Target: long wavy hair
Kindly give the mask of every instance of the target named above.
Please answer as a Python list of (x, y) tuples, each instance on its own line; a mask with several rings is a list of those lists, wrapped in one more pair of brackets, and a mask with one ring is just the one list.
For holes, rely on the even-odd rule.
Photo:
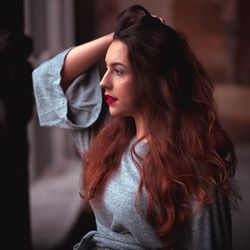
[[(231, 139), (219, 123), (213, 99), (213, 86), (201, 65), (191, 50), (185, 38), (170, 27), (151, 15), (147, 10), (140, 6), (136, 5), (125, 10), (118, 16), (114, 39), (124, 42), (128, 48), (128, 56), (134, 79), (137, 98), (143, 103), (142, 114), (148, 130), (148, 150), (143, 160), (138, 158), (133, 146), (132, 155), (140, 175), (140, 180), (137, 196), (144, 186), (148, 199), (147, 218), (157, 234), (165, 244), (169, 244), (170, 236), (177, 226), (184, 222), (187, 217), (191, 216), (191, 201), (195, 199), (203, 206), (213, 201), (214, 195), (217, 188), (226, 195), (231, 195), (230, 175), (234, 175), (236, 160), (234, 149)], [(111, 117), (95, 138), (91, 147), (85, 155), (83, 182), (84, 197), (89, 200), (100, 197), (108, 180), (119, 167), (122, 156), (132, 138), (137, 131), (132, 117)], [(141, 138), (137, 142), (145, 138)]]

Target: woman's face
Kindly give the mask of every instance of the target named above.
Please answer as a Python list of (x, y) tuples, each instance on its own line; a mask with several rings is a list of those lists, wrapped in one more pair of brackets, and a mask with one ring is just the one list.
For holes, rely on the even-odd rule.
[(135, 95), (133, 89), (133, 80), (131, 68), (128, 58), (128, 49), (126, 44), (120, 41), (115, 40), (109, 47), (105, 58), (107, 70), (100, 83), (100, 86), (105, 90), (105, 94), (106, 102), (109, 106), (109, 111), (112, 116), (130, 116), (134, 117), (138, 111), (136, 109), (136, 100)]

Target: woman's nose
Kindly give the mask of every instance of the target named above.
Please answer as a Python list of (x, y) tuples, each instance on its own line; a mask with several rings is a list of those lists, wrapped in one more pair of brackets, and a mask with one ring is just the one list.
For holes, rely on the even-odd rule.
[(99, 87), (106, 89), (110, 89), (112, 86), (110, 78), (108, 72), (106, 72), (101, 80), (99, 85), (101, 86)]

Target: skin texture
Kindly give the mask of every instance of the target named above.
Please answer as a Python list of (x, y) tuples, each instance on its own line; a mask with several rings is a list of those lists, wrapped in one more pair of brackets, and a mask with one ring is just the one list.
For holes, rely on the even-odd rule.
[(109, 111), (112, 116), (130, 116), (135, 119), (137, 134), (137, 138), (144, 134), (145, 130), (144, 127), (143, 120), (137, 107), (136, 102), (135, 94), (133, 90), (133, 76), (131, 71), (131, 67), (128, 58), (128, 50), (127, 45), (123, 42), (116, 40), (111, 43), (109, 47), (105, 58), (107, 70), (100, 83), (100, 85), (105, 91), (106, 100), (109, 105)]

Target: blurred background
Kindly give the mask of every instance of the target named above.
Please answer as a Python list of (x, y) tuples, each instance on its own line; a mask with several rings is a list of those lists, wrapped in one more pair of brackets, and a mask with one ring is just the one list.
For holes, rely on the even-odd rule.
[(165, 19), (166, 23), (185, 34), (191, 46), (205, 68), (215, 87), (214, 96), (220, 120), (233, 140), (238, 158), (238, 168), (236, 174), (236, 179), (240, 188), (242, 199), (237, 210), (232, 210), (233, 224), (233, 244), (235, 250), (250, 250), (250, 197), (248, 193), (250, 189), (250, 36), (250, 1), (246, 0), (143, 0), (88, 0), (5, 0), (1, 2), (0, 21), (0, 82), (0, 103), (1, 155), (6, 185), (4, 199), (5, 213), (1, 214), (5, 221), (6, 237), (10, 249), (58, 250), (71, 249), (87, 231), (95, 227), (93, 216), (84, 212), (82, 203), (78, 194), (79, 179), (81, 164), (72, 142), (69, 131), (39, 126), (32, 90), (31, 70), (64, 49), (87, 41), (112, 31), (115, 23), (115, 18), (120, 11), (133, 4), (141, 4), (154, 14)]

